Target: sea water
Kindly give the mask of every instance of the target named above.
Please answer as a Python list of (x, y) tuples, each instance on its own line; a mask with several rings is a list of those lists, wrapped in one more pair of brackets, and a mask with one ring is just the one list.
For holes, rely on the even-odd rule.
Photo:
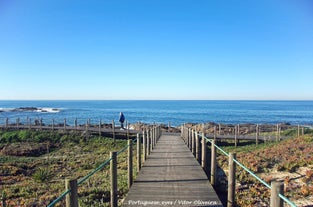
[[(134, 123), (138, 122), (149, 123), (171, 124), (173, 126), (178, 126), (184, 123), (205, 123), (209, 122), (233, 124), (241, 123), (268, 124), (285, 123), (307, 125), (313, 125), (313, 101), (215, 101), (207, 100), (195, 101), (191, 100), (181, 101), (150, 100), (126, 101), (113, 100), (97, 101), (55, 101), (0, 101), (0, 125), (4, 124), (7, 117), (10, 123), (15, 123), (18, 117), (21, 123), (26, 123), (26, 119), (34, 120), (42, 119), (45, 124), (52, 123), (52, 118), (57, 123), (63, 123), (65, 118), (68, 125), (74, 125), (74, 120), (77, 119), (79, 124), (83, 124), (89, 119), (91, 124), (98, 124), (100, 120), (104, 123), (111, 123), (113, 119), (118, 123), (119, 112), (123, 112), (129, 123)], [(22, 110), (26, 107), (32, 107), (37, 110)]]

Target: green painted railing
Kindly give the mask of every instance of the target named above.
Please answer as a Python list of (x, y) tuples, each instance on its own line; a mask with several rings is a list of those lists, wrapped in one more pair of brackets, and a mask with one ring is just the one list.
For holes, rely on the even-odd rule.
[[(234, 159), (234, 162), (239, 166), (249, 173), (252, 176), (268, 188), (271, 189), (271, 186), (263, 180), (250, 170), (238, 161), (239, 160)], [(286, 197), (283, 195), (279, 194), (279, 197), (288, 204), (292, 207), (298, 207)], [(229, 153), (228, 153), (221, 148), (215, 144), (213, 145), (225, 155), (228, 157), (229, 157)], [(212, 140), (214, 139), (210, 139), (206, 137), (204, 137), (206, 140), (212, 144)], [(202, 137), (202, 134), (198, 133), (199, 134), (197, 135)]]
[[(86, 181), (87, 180), (96, 173), (101, 170), (109, 164), (112, 159), (111, 157), (101, 164), (95, 169), (89, 173), (84, 177), (79, 180), (78, 179), (77, 185), (79, 185)], [(52, 207), (57, 203), (61, 201), (69, 192), (70, 194), (70, 189), (64, 192), (56, 199), (47, 206), (48, 207)], [(129, 146), (130, 145), (127, 145), (119, 151), (117, 152), (117, 156), (125, 151)], [(136, 140), (133, 140), (133, 142), (136, 142)]]
[[(112, 158), (109, 158), (95, 169), (89, 173), (84, 177), (77, 181), (77, 184), (78, 186), (87, 180), (96, 173), (101, 170), (106, 166), (112, 161)], [(161, 130), (159, 126), (156, 126), (151, 129), (153, 133), (149, 136), (151, 140), (148, 146), (149, 150), (151, 145), (151, 150), (154, 146), (154, 145), (159, 137), (161, 136)], [(63, 199), (66, 195), (70, 193), (71, 190), (69, 189), (64, 192), (56, 199), (47, 206), (48, 207), (52, 207), (57, 203)], [(137, 153), (137, 158), (138, 158), (142, 157), (140, 153), (138, 155), (138, 150), (139, 148), (139, 152), (141, 151), (141, 143), (136, 141), (139, 139), (140, 141), (140, 136), (141, 135), (137, 134), (137, 139), (135, 139), (131, 142), (129, 143), (133, 144), (133, 143), (137, 142)], [(130, 147), (130, 144), (128, 144), (115, 154), (117, 155), (116, 156), (120, 155), (122, 153)], [(137, 159), (137, 168), (138, 170), (138, 166), (141, 166), (141, 159)], [(145, 144), (143, 147), (144, 151), (142, 152), (147, 153), (145, 149), (146, 149), (147, 146)], [(145, 137), (144, 134), (145, 134), (143, 131), (143, 137)], [(142, 142), (145, 143), (145, 141)], [(148, 129), (147, 132), (148, 134)]]

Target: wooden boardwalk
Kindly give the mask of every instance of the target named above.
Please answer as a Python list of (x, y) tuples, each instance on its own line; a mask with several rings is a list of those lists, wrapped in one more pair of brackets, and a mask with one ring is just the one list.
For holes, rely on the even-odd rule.
[(123, 203), (123, 207), (136, 206), (187, 206), (209, 206), (222, 207), (222, 204), (210, 183), (205, 173), (190, 151), (179, 136), (162, 135), (160, 138), (156, 146), (144, 163), (136, 179)]

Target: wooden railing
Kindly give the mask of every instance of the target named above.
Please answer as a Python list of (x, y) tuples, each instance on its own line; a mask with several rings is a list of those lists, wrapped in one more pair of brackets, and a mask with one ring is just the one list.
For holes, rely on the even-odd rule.
[(78, 195), (77, 191), (79, 185), (87, 180), (95, 174), (106, 166), (110, 164), (110, 203), (111, 207), (118, 207), (117, 191), (118, 193), (117, 184), (117, 180), (118, 176), (117, 171), (117, 156), (127, 150), (128, 152), (128, 156), (127, 160), (128, 166), (128, 188), (130, 188), (133, 182), (133, 143), (136, 143), (137, 147), (137, 164), (136, 162), (137, 173), (141, 169), (142, 163), (147, 157), (150, 153), (155, 147), (157, 141), (161, 135), (161, 130), (160, 126), (156, 126), (145, 130), (137, 134), (137, 140), (128, 140), (128, 144), (118, 152), (110, 152), (110, 158), (96, 168), (80, 180), (74, 179), (70, 180), (66, 179), (66, 184), (65, 191), (56, 199), (49, 204), (48, 207), (52, 207), (66, 197), (65, 199), (67, 207), (78, 207)]
[[(283, 187), (284, 183), (280, 182), (273, 181), (270, 185), (268, 184), (256, 175), (250, 170), (238, 161), (236, 159), (236, 153), (228, 153), (226, 152), (216, 144), (216, 136), (210, 139), (202, 132), (201, 133), (193, 129), (182, 126), (181, 131), (181, 136), (195, 157), (202, 166), (205, 172), (209, 175), (212, 186), (216, 188), (217, 172), (216, 174), (217, 166), (217, 155), (216, 150), (220, 151), (229, 158), (229, 165), (228, 188), (227, 203), (227, 207), (231, 207), (235, 205), (235, 198), (236, 168), (236, 164), (247, 172), (257, 180), (263, 184), (271, 190), (270, 207), (282, 207), (284, 202), (288, 203), (291, 207), (296, 207), (296, 205), (283, 195)], [(207, 161), (207, 142), (211, 144), (210, 151), (211, 149), (211, 162), (210, 171), (208, 170)]]
[(101, 137), (104, 133), (107, 136), (111, 136), (114, 140), (117, 134), (124, 134), (128, 139), (130, 134), (136, 134), (140, 131), (130, 129), (130, 124), (126, 120), (126, 128), (122, 129), (116, 125), (114, 120), (110, 123), (106, 123), (101, 120), (99, 120), (98, 124), (91, 124), (90, 118), (86, 120), (85, 124), (78, 124), (78, 120), (74, 119), (72, 126), (65, 117), (62, 122), (58, 122), (54, 119), (49, 120), (45, 120), (48, 124), (44, 123), (42, 118), (32, 122), (32, 120), (28, 118), (23, 123), (19, 117), (14, 122), (10, 122), (9, 118), (5, 118), (4, 124), (0, 125), (0, 130), (20, 130), (25, 129), (29, 130), (52, 131), (61, 131), (65, 132), (70, 131), (75, 132), (83, 132), (87, 135), (90, 133), (95, 133), (100, 135)]

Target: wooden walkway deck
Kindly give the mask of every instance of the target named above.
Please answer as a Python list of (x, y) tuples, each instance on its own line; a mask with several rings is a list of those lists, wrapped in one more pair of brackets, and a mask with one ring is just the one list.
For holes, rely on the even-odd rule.
[(199, 206), (222, 207), (222, 204), (210, 183), (205, 173), (190, 151), (179, 136), (162, 135), (156, 146), (145, 162), (122, 205), (123, 207), (138, 206), (156, 207), (159, 206)]

